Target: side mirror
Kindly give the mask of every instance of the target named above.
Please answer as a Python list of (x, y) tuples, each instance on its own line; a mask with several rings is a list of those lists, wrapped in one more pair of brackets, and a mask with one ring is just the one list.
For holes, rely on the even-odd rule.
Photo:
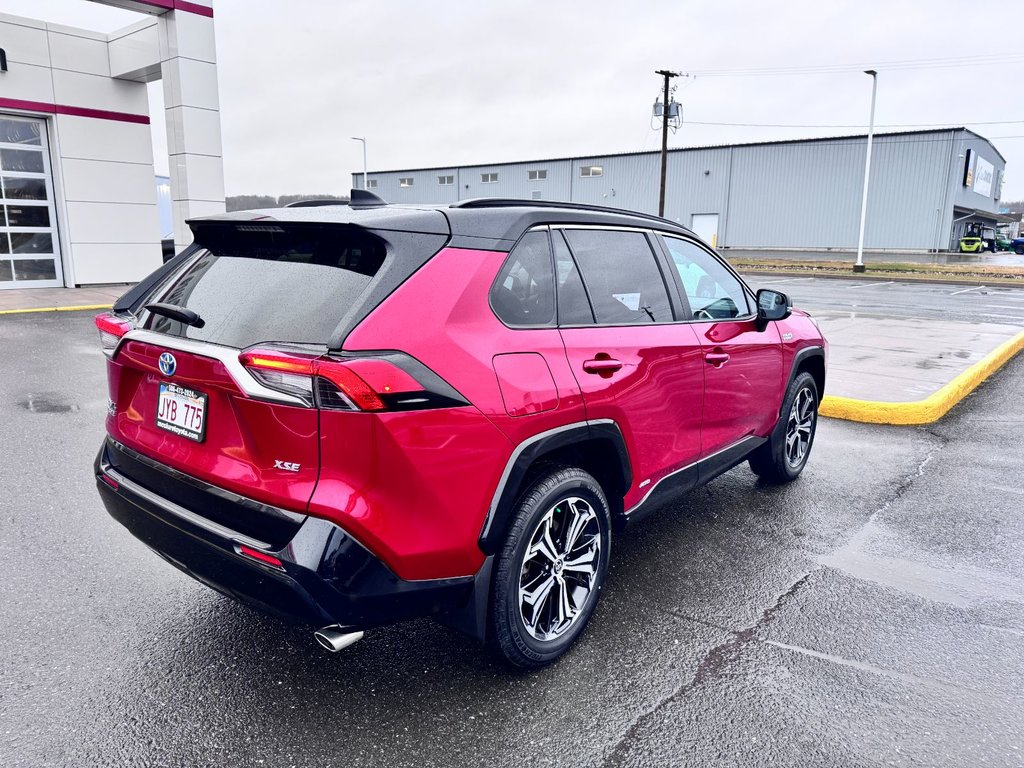
[(757, 316), (759, 324), (765, 325), (770, 321), (784, 320), (791, 314), (792, 302), (786, 294), (768, 289), (759, 289), (756, 294), (757, 302)]

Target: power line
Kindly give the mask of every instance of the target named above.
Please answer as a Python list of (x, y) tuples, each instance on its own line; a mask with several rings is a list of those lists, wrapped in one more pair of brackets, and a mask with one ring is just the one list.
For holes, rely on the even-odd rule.
[(1012, 65), (1024, 63), (1024, 54), (1018, 53), (898, 60), (844, 64), (831, 64), (721, 69), (691, 70), (690, 75), (704, 77), (798, 75), (808, 75), (853, 72), (859, 72), (868, 66), (889, 70), (935, 69), (968, 66)]
[[(868, 127), (862, 124), (771, 124), (685, 120), (685, 124), (730, 127), (794, 128), (857, 129), (863, 129)], [(970, 121), (951, 121), (913, 124), (902, 123), (896, 124), (877, 124), (876, 127), (885, 128), (939, 128), (962, 125), (997, 125), (1024, 124), (1024, 120), (980, 121), (968, 120)]]

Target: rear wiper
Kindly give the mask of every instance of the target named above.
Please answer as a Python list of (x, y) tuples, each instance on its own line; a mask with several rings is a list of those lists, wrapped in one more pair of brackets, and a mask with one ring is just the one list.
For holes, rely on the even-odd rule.
[(145, 309), (155, 314), (162, 315), (181, 322), (192, 327), (201, 328), (205, 326), (205, 321), (201, 318), (199, 314), (189, 309), (168, 303), (157, 302), (145, 305)]

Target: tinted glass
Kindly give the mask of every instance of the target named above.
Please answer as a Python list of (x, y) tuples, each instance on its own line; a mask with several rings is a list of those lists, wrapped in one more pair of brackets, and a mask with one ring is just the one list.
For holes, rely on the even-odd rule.
[(9, 244), (8, 234), (4, 232), (0, 232), (0, 254), (10, 254), (10, 242)]
[(578, 270), (561, 232), (556, 230), (552, 233), (555, 261), (558, 301), (558, 321), (560, 325), (581, 325), (594, 323), (594, 316)]
[(610, 325), (647, 324), (654, 322), (671, 322), (673, 318), (668, 294), (654, 255), (644, 234), (639, 232), (570, 229), (565, 233), (575, 255), (590, 297), (598, 324)]
[(43, 152), (36, 151), (15, 149), (1, 149), (0, 154), (0, 166), (6, 171), (44, 173)]
[(11, 281), (13, 277), (11, 262), (10, 261), (0, 260), (0, 282)]
[(45, 179), (3, 177), (4, 196), (8, 199), (29, 200), (47, 200)]
[(47, 207), (39, 205), (31, 206), (20, 206), (7, 206), (7, 225), (11, 227), (50, 227), (50, 222), (49, 211)]
[(344, 315), (358, 303), (363, 292), (382, 265), (386, 248), (380, 239), (361, 231), (308, 229), (286, 230), (277, 226), (266, 230), (240, 231), (227, 227), (202, 234), (200, 243), (204, 248), (184, 271), (171, 276), (169, 284), (155, 292), (151, 301), (166, 302), (193, 310), (206, 322), (203, 328), (195, 328), (163, 316), (149, 314), (143, 326), (155, 331), (240, 348), (267, 341), (326, 344)]
[(551, 324), (554, 320), (554, 285), (550, 250), (547, 232), (533, 232), (526, 234), (510, 254), (498, 275), (491, 289), (490, 300), (494, 312), (507, 326), (539, 326)]
[(12, 252), (16, 254), (26, 254), (43, 253), (50, 254), (54, 253), (52, 236), (48, 234), (16, 233), (10, 233)]
[(701, 320), (724, 319), (750, 315), (746, 293), (738, 279), (712, 255), (695, 244), (678, 238), (663, 237), (681, 279), (694, 319)]
[(15, 260), (12, 262), (15, 276), (17, 280), (51, 280), (56, 278), (55, 263), (51, 257), (47, 259), (29, 259)]

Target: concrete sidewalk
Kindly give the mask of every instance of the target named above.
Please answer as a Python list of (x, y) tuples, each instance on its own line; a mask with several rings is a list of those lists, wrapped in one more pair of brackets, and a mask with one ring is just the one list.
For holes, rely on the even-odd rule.
[(911, 402), (922, 400), (931, 395), (1021, 331), (1018, 325), (875, 316), (846, 312), (816, 314), (816, 318), (830, 344), (830, 352), (826, 391), (827, 395), (872, 401)]
[(110, 305), (132, 286), (126, 284), (91, 286), (84, 288), (21, 289), (11, 290), (0, 290), (0, 312), (9, 311), (18, 311), (87, 306)]

